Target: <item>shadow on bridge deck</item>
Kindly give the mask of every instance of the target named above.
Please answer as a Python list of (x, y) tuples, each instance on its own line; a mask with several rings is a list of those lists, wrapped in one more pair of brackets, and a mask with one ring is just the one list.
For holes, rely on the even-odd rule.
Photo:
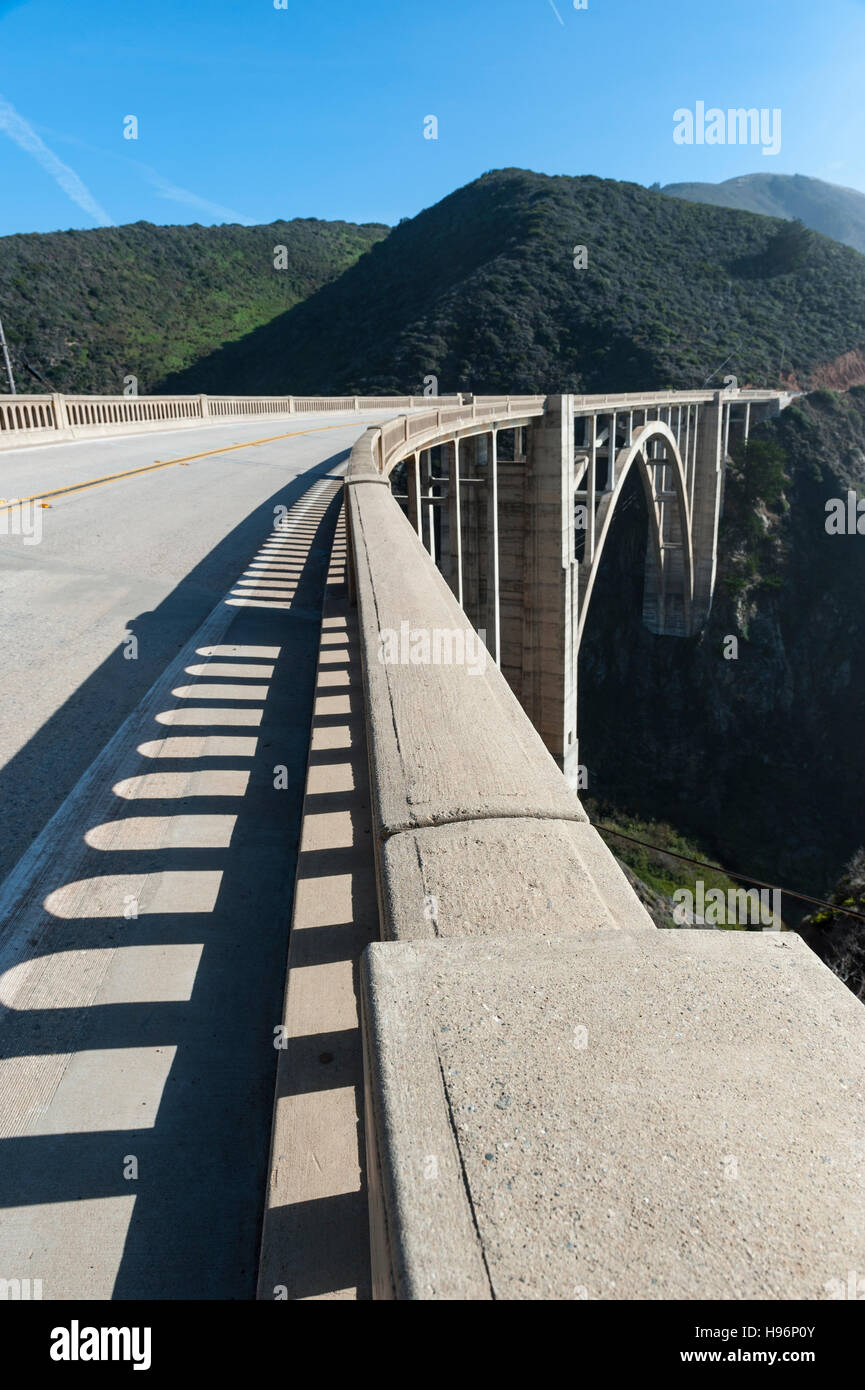
[(359, 959), (364, 949), (379, 933), (357, 616), (348, 599), (345, 582), (345, 515), (340, 516), (327, 583), (289, 957), (284, 1019), (286, 1044), (279, 1057), (267, 1210), (264, 1223), (259, 1289), (260, 1299), (370, 1298), (369, 1235), (363, 1132), (363, 1061), (359, 1017)]
[[(283, 532), (271, 531), (241, 579), (166, 671), (58, 812), (27, 880), (9, 879), (0, 966), (0, 1278), (42, 1279), (44, 1297), (245, 1299), (254, 1296), (276, 1061), (274, 1030), (279, 1021), (323, 590), (341, 488), (331, 471), (339, 454), (292, 482), (237, 530), (260, 537), (278, 503), (291, 507)], [(54, 720), (87, 747), (87, 730), (71, 722), (118, 672), (112, 657)], [(153, 632), (184, 608), (177, 591), (144, 625)], [(56, 748), (57, 729), (39, 735)]]

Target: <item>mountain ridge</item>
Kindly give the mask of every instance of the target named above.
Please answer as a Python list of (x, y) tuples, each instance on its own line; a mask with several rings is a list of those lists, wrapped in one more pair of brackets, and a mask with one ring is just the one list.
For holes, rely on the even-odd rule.
[[(360, 225), (307, 218), (248, 227), (230, 223), (207, 228), (199, 224), (160, 226), (145, 222), (79, 231), (19, 234), (0, 238), (0, 306), (20, 391), (38, 393), (50, 389), (88, 394), (119, 393), (128, 374), (137, 377), (141, 393), (152, 389), (167, 370), (178, 371), (288, 309), (338, 275), (389, 230), (381, 224)], [(0, 365), (2, 389), (9, 389)]]
[(865, 253), (865, 193), (808, 176), (756, 173), (732, 178), (717, 184), (696, 182), (670, 183), (659, 189), (663, 194), (694, 202), (727, 207), (769, 216), (800, 220), (808, 227)]
[[(372, 394), (417, 391), (425, 377), (436, 376), (439, 390), (542, 392), (701, 387), (732, 372), (743, 386), (808, 386), (819, 369), (865, 347), (865, 256), (789, 221), (684, 201), (637, 185), (596, 178), (542, 175), (512, 168), (490, 172), (401, 224), (339, 277), (292, 309), (182, 373), (165, 376), (163, 390), (267, 390)], [(576, 246), (587, 247), (587, 269), (574, 268)]]

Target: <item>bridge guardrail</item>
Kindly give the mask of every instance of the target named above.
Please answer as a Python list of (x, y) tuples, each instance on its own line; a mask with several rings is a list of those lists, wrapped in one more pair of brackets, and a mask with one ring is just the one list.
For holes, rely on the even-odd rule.
[[(453, 438), (456, 428), (461, 433), (469, 433), (485, 424), (496, 423), (505, 429), (543, 414), (545, 395), (521, 397), (474, 398), (470, 404), (445, 405), (411, 417), (401, 417), (382, 426), (373, 445), (372, 467), (386, 478), (397, 464), (421, 448), (426, 449)], [(354, 468), (349, 470), (347, 481), (351, 482), (360, 475), (361, 465), (359, 459)]]
[[(353, 396), (335, 397), (166, 395), (158, 396), (65, 395), (57, 393), (46, 395), (0, 395), (0, 450), (36, 443), (56, 442), (197, 426), (259, 418), (285, 418), (297, 415), (386, 410), (413, 410), (428, 404), (430, 398), (421, 396)], [(459, 405), (461, 396), (436, 398)]]
[[(352, 449), (347, 476), (347, 508), (361, 636), (383, 929), (388, 936), (433, 934), (430, 922), (423, 917), (423, 893), (406, 902), (402, 868), (422, 860), (424, 842), (456, 844), (467, 823), (473, 826), (465, 854), (477, 861), (467, 883), (486, 882), (485, 823), (494, 843), (510, 842), (509, 873), (498, 885), (498, 896), (525, 907), (524, 888), (541, 856), (550, 875), (572, 875), (592, 897), (592, 910), (575, 912), (609, 928), (626, 920), (631, 927), (653, 926), (604, 842), (589, 824), (584, 812), (495, 663), (474, 645), (477, 636), (457, 600), (389, 490), (381, 486), (383, 472), (413, 447), (400, 420), (366, 432)], [(407, 630), (451, 635), (454, 650), (476, 650), (478, 661), (427, 663), (381, 660), (381, 632), (403, 633)], [(504, 426), (543, 406), (541, 397), (484, 406), (484, 419)], [(550, 911), (545, 928), (557, 932), (575, 929), (573, 893), (566, 893), (567, 907)], [(431, 895), (452, 901), (447, 865), (441, 864), (427, 881)], [(438, 426), (443, 437), (479, 418), (464, 406)], [(473, 932), (490, 913), (477, 902)], [(461, 908), (453, 916), (465, 926), (473, 917)], [(419, 417), (427, 441), (436, 425)]]
[[(156, 396), (69, 395), (56, 393), (40, 395), (0, 395), (0, 450), (32, 443), (74, 440), (256, 418), (285, 418), (293, 415), (388, 410), (418, 410), (435, 401), (435, 408), (427, 413), (436, 423), (447, 424), (459, 416), (470, 402), (472, 420), (484, 420), (519, 409), (535, 413), (530, 404), (542, 403), (545, 397), (385, 396), (357, 396), (323, 397), (264, 395), (256, 396), (162, 395)], [(610, 404), (624, 411), (631, 404), (673, 406), (712, 401), (713, 391), (664, 392), (623, 395), (586, 395), (573, 397), (576, 414)], [(386, 456), (394, 443), (426, 433), (430, 428), (422, 417), (413, 417), (406, 424), (395, 422), (383, 441)], [(777, 392), (747, 391), (730, 393), (728, 399), (757, 402), (777, 397)]]

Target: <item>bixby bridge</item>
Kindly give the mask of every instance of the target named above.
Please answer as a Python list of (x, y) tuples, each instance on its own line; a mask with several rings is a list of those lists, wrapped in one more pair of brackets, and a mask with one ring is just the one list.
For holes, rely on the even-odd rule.
[[(11, 675), (4, 680), (0, 789), (8, 854), (0, 898), (0, 1280), (16, 1297), (119, 1297), (404, 1298), (824, 1298), (865, 1256), (865, 1187), (862, 1171), (865, 1012), (795, 934), (656, 929), (577, 799), (577, 652), (618, 504), (635, 469), (648, 506), (643, 621), (670, 640), (699, 632), (711, 608), (728, 449), (789, 398), (774, 391), (688, 391), (606, 396), (0, 398), (0, 586)], [(382, 633), (405, 631), (409, 655), (383, 656)], [(482, 629), (489, 660), (460, 662)]]

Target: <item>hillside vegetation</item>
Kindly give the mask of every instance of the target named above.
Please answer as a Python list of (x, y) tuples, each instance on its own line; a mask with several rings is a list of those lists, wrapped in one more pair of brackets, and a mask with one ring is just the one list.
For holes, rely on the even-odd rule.
[(832, 893), (830, 900), (837, 910), (820, 909), (806, 917), (800, 928), (803, 936), (831, 968), (861, 1000), (865, 1002), (865, 903), (865, 849), (860, 848), (853, 856)]
[[(591, 177), (550, 177), (514, 169), (489, 173), (396, 228), (346, 273), (291, 311), (165, 384), (177, 389), (387, 392), (417, 390), (426, 376), (435, 375), (441, 391), (619, 391), (634, 388), (721, 386), (725, 374), (736, 374), (742, 386), (777, 384), (783, 377), (806, 384), (815, 368), (865, 343), (865, 256), (790, 222), (682, 201), (639, 186)], [(574, 246), (587, 247), (587, 269), (574, 268)]]
[[(676, 890), (683, 888), (698, 897), (698, 881), (705, 892), (718, 888), (725, 893), (738, 888), (738, 883), (726, 875), (719, 866), (711, 864), (702, 845), (683, 836), (679, 830), (665, 823), (631, 817), (612, 806), (599, 803), (589, 797), (582, 797), (583, 804), (590, 819), (609, 846), (658, 927), (666, 929), (681, 925), (674, 916)], [(698, 865), (687, 860), (700, 860)], [(623, 832), (626, 838), (614, 832)], [(657, 850), (646, 848), (655, 845)]]
[(662, 193), (686, 200), (749, 211), (774, 217), (798, 219), (808, 227), (865, 253), (865, 193), (806, 176), (759, 173), (734, 178), (718, 183), (676, 183), (663, 186)]
[[(115, 228), (0, 237), (0, 307), (20, 391), (40, 393), (46, 389), (26, 367), (27, 362), (55, 389), (66, 392), (119, 393), (126, 375), (136, 375), (142, 393), (151, 390), (166, 373), (180, 371), (227, 342), (235, 341), (293, 306), (345, 270), (388, 231), (382, 226), (300, 219), (261, 226), (157, 226), (143, 222)], [(274, 269), (274, 247), (285, 246), (285, 269)], [(0, 391), (9, 388), (0, 368)]]

